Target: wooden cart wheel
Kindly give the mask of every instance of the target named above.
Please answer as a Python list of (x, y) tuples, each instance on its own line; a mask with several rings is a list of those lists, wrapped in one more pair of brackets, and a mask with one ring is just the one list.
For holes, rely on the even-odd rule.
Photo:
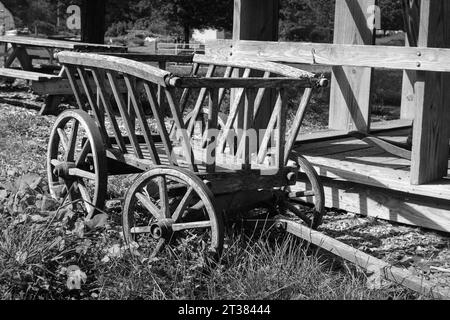
[[(283, 205), (284, 209), (292, 213), (303, 220), (310, 228), (317, 229), (322, 224), (323, 216), (325, 212), (325, 198), (323, 185), (320, 180), (320, 178), (316, 171), (309, 161), (302, 156), (294, 152), (289, 157), (299, 165), (301, 172), (300, 174), (304, 174), (308, 180), (306, 190), (303, 190), (292, 192), (291, 187), (287, 188), (286, 198)], [(311, 209), (306, 211), (299, 208), (298, 205), (304, 205), (312, 202), (313, 204)]]
[(52, 196), (57, 199), (63, 195), (68, 193), (68, 199), (72, 202), (80, 199), (80, 204), (86, 213), (86, 220), (91, 219), (95, 215), (99, 213), (99, 210), (103, 210), (107, 189), (107, 162), (105, 149), (100, 131), (94, 120), (86, 112), (79, 110), (66, 110), (57, 119), (51, 133), (48, 152), (47, 167), (50, 191)]
[(215, 210), (214, 196), (204, 182), (193, 173), (184, 169), (160, 166), (150, 170), (143, 174), (136, 180), (128, 191), (125, 200), (123, 212), (123, 229), (126, 243), (138, 242), (141, 247), (147, 248), (152, 252), (151, 256), (155, 257), (164, 247), (175, 249), (188, 243), (194, 252), (212, 254), (219, 256), (223, 248), (224, 230), (222, 216)]

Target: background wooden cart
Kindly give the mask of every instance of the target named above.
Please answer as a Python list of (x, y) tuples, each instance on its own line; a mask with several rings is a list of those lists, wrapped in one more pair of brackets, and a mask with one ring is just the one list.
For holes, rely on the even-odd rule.
[[(327, 84), (327, 80), (301, 70), (269, 62), (254, 62), (250, 60), (221, 60), (195, 55), (192, 73), (190, 77), (178, 77), (166, 71), (138, 62), (122, 58), (83, 53), (63, 52), (58, 55), (58, 60), (64, 66), (80, 110), (67, 110), (57, 119), (51, 135), (48, 156), (48, 172), (51, 190), (56, 197), (60, 191), (67, 193), (73, 202), (80, 198), (89, 219), (102, 209), (105, 201), (108, 176), (144, 172), (129, 188), (125, 200), (123, 214), (124, 235), (129, 242), (149, 237), (144, 243), (153, 245), (155, 255), (165, 243), (175, 243), (177, 238), (190, 239), (191, 231), (206, 230), (208, 247), (216, 253), (222, 251), (224, 235), (224, 221), (260, 205), (269, 206), (273, 211), (290, 213), (314, 228), (320, 224), (324, 208), (323, 190), (317, 175), (307, 161), (299, 156), (291, 158), (291, 152), (313, 89)], [(271, 90), (277, 94), (268, 124), (254, 146), (249, 133), (255, 128), (262, 99)], [(303, 94), (294, 119), (287, 129), (287, 108), (288, 88), (293, 89), (295, 95)], [(291, 193), (289, 186), (295, 184), (300, 169), (310, 180), (308, 188)], [(302, 211), (295, 205), (306, 198), (313, 199), (313, 209)], [(230, 109), (221, 108), (228, 89), (235, 89)], [(169, 110), (162, 108), (156, 96), (158, 88), (164, 92)], [(201, 65), (206, 65), (208, 70), (206, 76), (198, 74)], [(114, 93), (114, 102), (107, 98), (107, 91)], [(238, 124), (238, 113), (243, 115), (244, 123)], [(130, 97), (132, 103), (127, 106), (124, 96)], [(240, 77), (232, 76), (233, 72), (242, 73)], [(126, 95), (121, 92), (120, 87), (126, 87)], [(98, 93), (100, 97), (98, 101), (93, 93)], [(221, 110), (225, 116), (219, 121)], [(193, 109), (187, 117), (185, 111)]]
[(29, 81), (34, 92), (38, 94), (47, 96), (45, 105), (40, 114), (51, 113), (52, 109), (59, 104), (61, 97), (71, 93), (70, 86), (54, 56), (58, 51), (67, 50), (78, 52), (97, 52), (120, 53), (128, 52), (126, 47), (86, 43), (21, 36), (0, 36), (0, 46), (2, 49), (4, 59), (3, 68), (0, 68), (0, 78), (21, 79)]

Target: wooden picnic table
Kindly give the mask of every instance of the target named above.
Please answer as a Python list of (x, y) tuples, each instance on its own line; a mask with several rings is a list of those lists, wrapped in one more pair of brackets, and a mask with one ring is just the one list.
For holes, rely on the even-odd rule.
[[(55, 53), (61, 51), (89, 52), (116, 53), (127, 53), (127, 47), (86, 43), (71, 41), (59, 40), (21, 36), (0, 36), (0, 45), (3, 49), (4, 63), (3, 68), (0, 68), (0, 78), (17, 79), (21, 79), (29, 81), (34, 91), (39, 94), (47, 95), (45, 106), (41, 111), (41, 114), (46, 114), (58, 104), (63, 94), (57, 94), (51, 89), (63, 86), (67, 81), (64, 77), (60, 66), (54, 58)], [(38, 61), (47, 60), (48, 63), (35, 64), (36, 59)], [(18, 65), (12, 65), (17, 59)], [(9, 45), (12, 47), (8, 50)], [(68, 89), (68, 84), (65, 85)]]
[(11, 53), (5, 52), (5, 62), (4, 67), (9, 68), (16, 59), (19, 60), (22, 70), (33, 71), (33, 59), (38, 59), (43, 57), (35, 56), (29, 54), (28, 50), (44, 49), (48, 52), (50, 63), (54, 64), (53, 56), (56, 51), (62, 51), (64, 50), (82, 52), (109, 52), (122, 53), (127, 52), (127, 48), (120, 46), (106, 45), (86, 43), (71, 41), (47, 39), (43, 38), (37, 38), (22, 36), (0, 36), (0, 44), (7, 46), (9, 43), (12, 47)]

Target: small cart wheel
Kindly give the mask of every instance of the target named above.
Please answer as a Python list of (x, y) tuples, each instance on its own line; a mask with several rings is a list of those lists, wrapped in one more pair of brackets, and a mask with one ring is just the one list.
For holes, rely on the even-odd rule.
[(47, 166), (50, 192), (53, 197), (57, 199), (66, 194), (72, 203), (78, 200), (86, 214), (86, 220), (91, 219), (95, 215), (99, 213), (99, 210), (103, 210), (106, 197), (107, 187), (107, 162), (105, 149), (100, 131), (94, 120), (86, 112), (79, 110), (66, 110), (57, 119), (51, 132), (48, 153)]
[[(310, 228), (317, 229), (322, 224), (323, 216), (325, 212), (325, 198), (323, 185), (317, 172), (308, 160), (294, 152), (292, 153), (290, 158), (299, 165), (301, 173), (299, 174), (304, 174), (307, 178), (305, 190), (302, 190), (293, 192), (289, 186), (286, 190), (287, 192), (287, 198), (283, 206), (284, 209), (294, 214), (305, 222)], [(298, 205), (304, 205), (311, 202), (313, 205), (311, 209), (305, 211), (298, 208)]]
[(174, 249), (188, 245), (192, 248), (192, 252), (212, 254), (217, 257), (221, 254), (224, 238), (224, 229), (222, 216), (216, 211), (213, 194), (201, 179), (191, 172), (184, 169), (160, 166), (144, 173), (136, 180), (128, 191), (125, 200), (123, 212), (123, 228), (125, 239), (128, 243), (137, 242), (142, 248), (147, 248), (152, 252), (150, 257), (154, 258), (164, 247)]

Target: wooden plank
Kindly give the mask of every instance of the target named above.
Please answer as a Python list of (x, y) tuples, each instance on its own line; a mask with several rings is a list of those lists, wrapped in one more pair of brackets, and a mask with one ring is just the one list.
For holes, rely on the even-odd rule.
[[(272, 41), (277, 41), (279, 36), (279, 12), (280, 4), (278, 0), (268, 0), (264, 1), (252, 0), (234, 0), (233, 40), (249, 40)], [(261, 101), (260, 106), (257, 108), (262, 110), (255, 119), (255, 128), (259, 129), (266, 126), (275, 103), (276, 93), (270, 90)], [(232, 66), (236, 68), (257, 70), (285, 76), (283, 73), (285, 67), (279, 66), (273, 69), (267, 64), (261, 68), (257, 63), (252, 62), (241, 59), (233, 59)], [(241, 129), (244, 115), (242, 113), (243, 109), (241, 105), (238, 109), (236, 125), (236, 129)], [(234, 101), (240, 93), (236, 88), (231, 91), (231, 101)], [(232, 77), (240, 77), (239, 71), (235, 70)], [(286, 70), (294, 71), (289, 66)], [(238, 135), (238, 144), (241, 138)], [(245, 64), (245, 66), (239, 66), (239, 64)]]
[(96, 50), (111, 51), (115, 50), (122, 51), (126, 51), (126, 48), (120, 46), (106, 45), (87, 43), (78, 42), (72, 41), (54, 40), (50, 39), (29, 37), (23, 36), (0, 36), (0, 42), (4, 43), (8, 43), (28, 46), (35, 47), (52, 48), (72, 50), (78, 50), (83, 51)]
[(450, 290), (447, 288), (440, 287), (424, 279), (414, 275), (408, 271), (391, 265), (383, 261), (323, 234), (291, 220), (283, 219), (277, 219), (277, 224), (285, 227), (286, 231), (292, 234), (334, 254), (352, 263), (373, 273), (380, 278), (388, 280), (413, 290), (427, 297), (431, 297), (446, 300), (450, 299)]
[[(370, 128), (370, 94), (372, 75), (372, 68), (362, 68), (337, 66), (333, 67), (330, 100), (329, 128), (337, 130), (357, 130), (363, 132), (369, 132)], [(375, 5), (375, 0), (359, 0), (353, 1), (337, 0), (335, 13), (334, 44), (356, 44), (373, 45), (374, 41), (373, 30), (369, 29), (366, 16), (368, 7)]]
[(207, 154), (207, 158), (206, 169), (208, 173), (214, 173), (216, 169), (216, 160), (217, 140), (217, 136), (213, 136), (212, 134), (218, 127), (218, 116), (219, 112), (218, 97), (218, 91), (219, 90), (215, 89), (208, 90), (209, 98), (209, 105), (208, 109), (209, 113), (208, 118), (208, 124), (207, 128), (208, 132), (207, 141), (207, 146), (206, 150)]
[(79, 67), (78, 66), (77, 70), (85, 93), (92, 111), (93, 111), (96, 121), (97, 119), (97, 124), (100, 128), (100, 129), (104, 143), (106, 143), (108, 147), (110, 147), (110, 143), (104, 120), (104, 111), (101, 112), (96, 100), (94, 97), (93, 90), (89, 83), (89, 79), (87, 74), (85, 70)]
[[(316, 43), (296, 42), (241, 41), (234, 42), (230, 40), (217, 40), (207, 42), (207, 54), (223, 58), (228, 58), (232, 52), (233, 59), (246, 59), (269, 61), (285, 63), (336, 66), (344, 66), (365, 67), (400, 70), (430, 71), (441, 72), (450, 72), (450, 50), (443, 48), (427, 48), (422, 46), (417, 48), (408, 47), (386, 46), (346, 45)], [(312, 53), (314, 49), (314, 60)]]
[(154, 92), (151, 87), (149, 83), (144, 83), (144, 88), (152, 110), (153, 115), (155, 119), (159, 134), (163, 143), (164, 150), (169, 160), (170, 165), (177, 165), (177, 161), (173, 156), (172, 150), (173, 150), (172, 142), (167, 131), (164, 120), (164, 116), (162, 115), (161, 110)]
[(284, 160), (286, 165), (289, 160), (289, 156), (296, 141), (300, 131), (301, 125), (303, 121), (306, 112), (306, 108), (308, 105), (312, 95), (312, 89), (305, 89), (298, 109), (295, 117), (286, 143)]
[(101, 52), (100, 54), (124, 58), (136, 61), (145, 62), (165, 62), (188, 63), (192, 63), (193, 59), (193, 56), (181, 55), (154, 54), (140, 53), (128, 52), (130, 53), (119, 53)]
[(135, 129), (131, 120), (130, 115), (127, 111), (124, 100), (122, 94), (118, 90), (118, 80), (117, 82), (118, 74), (111, 71), (107, 71), (106, 74), (110, 84), (110, 86), (113, 92), (115, 100), (127, 132), (133, 146), (134, 150), (135, 156), (139, 158), (143, 158), (142, 151), (139, 144), (137, 140)]
[(106, 93), (106, 86), (105, 84), (106, 80), (104, 74), (100, 72), (97, 68), (93, 68), (92, 71), (93, 77), (97, 87), (97, 92), (99, 96), (100, 100), (105, 108), (106, 113), (112, 125), (113, 129), (114, 135), (121, 151), (121, 152), (126, 153), (125, 143), (113, 111), (109, 97)]
[[(353, 213), (384, 220), (446, 232), (450, 232), (450, 203), (448, 199), (444, 200), (430, 197), (415, 196), (402, 192), (334, 179), (322, 178), (322, 182), (324, 186), (326, 205), (327, 208), (336, 208)], [(309, 183), (301, 176), (296, 186), (290, 187), (294, 191), (309, 190)]]
[(183, 147), (184, 155), (186, 161), (189, 165), (190, 170), (195, 171), (193, 172), (198, 172), (198, 169), (195, 163), (195, 159), (190, 140), (190, 137), (180, 111), (176, 105), (173, 99), (173, 93), (169, 88), (165, 88), (166, 97), (173, 117), (175, 122), (175, 124), (180, 133), (181, 137), (181, 143)]
[(174, 87), (183, 88), (241, 88), (257, 89), (262, 88), (290, 88), (294, 87), (303, 88), (309, 88), (314, 86), (314, 83), (308, 79), (284, 78), (276, 78), (274, 77), (265, 79), (261, 78), (256, 78), (250, 77), (245, 79), (241, 78), (201, 78), (179, 77), (172, 77), (168, 82), (168, 84)]
[(171, 74), (166, 71), (149, 65), (123, 58), (100, 55), (88, 53), (70, 52), (65, 51), (58, 54), (58, 61), (64, 65), (73, 65), (82, 66), (90, 68), (99, 68), (113, 71), (128, 74), (137, 78), (149, 81), (162, 86), (166, 88), (166, 80)]
[(152, 160), (158, 165), (160, 164), (160, 161), (152, 136), (142, 105), (138, 97), (139, 97), (135, 87), (129, 77), (125, 75), (124, 79), (128, 89), (130, 99), (135, 112), (134, 112), (137, 117), (140, 127), (143, 132), (145, 141), (146, 141), (146, 145), (151, 155)]
[(424, 185), (410, 185), (410, 173), (406, 171), (392, 169), (375, 165), (360, 164), (353, 161), (347, 161), (332, 159), (326, 157), (316, 156), (310, 156), (306, 155), (307, 160), (311, 162), (316, 169), (320, 176), (336, 179), (340, 179), (371, 186), (401, 191), (410, 194), (427, 196), (442, 199), (450, 199), (450, 180), (444, 179), (437, 181), (432, 184)]
[(4, 77), (11, 78), (28, 80), (33, 81), (38, 81), (36, 82), (42, 81), (58, 79), (59, 77), (60, 76), (41, 73), (35, 72), (16, 69), (4, 68), (0, 68), (0, 77)]
[[(411, 176), (411, 184), (423, 184), (431, 182), (447, 175), (448, 163), (449, 128), (450, 118), (450, 110), (447, 105), (450, 100), (450, 74), (423, 72), (418, 72), (415, 86), (416, 102), (416, 110), (413, 134), (413, 142)], [(418, 45), (422, 46), (450, 48), (450, 23), (447, 18), (450, 14), (450, 3), (441, 1), (423, 0), (422, 4)]]
[[(191, 138), (195, 127), (195, 122), (196, 122), (201, 109), (202, 109), (203, 104), (206, 97), (207, 90), (206, 88), (202, 88), (199, 93), (194, 109), (192, 113), (193, 115), (188, 126), (188, 134)], [(217, 68), (213, 65), (209, 65), (208, 70), (205, 77), (209, 78), (213, 76), (216, 69)]]

